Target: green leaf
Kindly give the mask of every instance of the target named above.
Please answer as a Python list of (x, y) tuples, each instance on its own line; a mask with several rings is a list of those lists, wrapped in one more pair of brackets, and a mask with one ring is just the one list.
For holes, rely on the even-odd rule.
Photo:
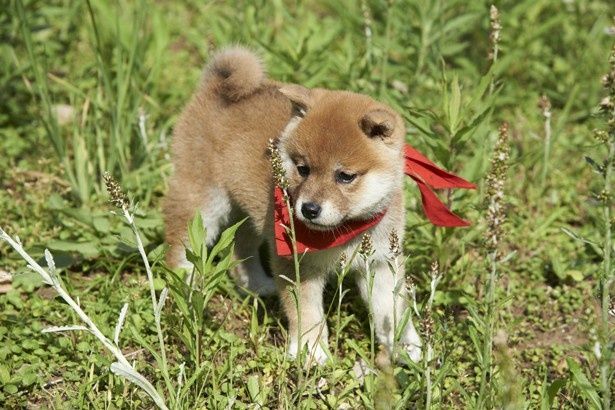
[(18, 387), (12, 384), (9, 384), (4, 386), (4, 391), (8, 393), (9, 394), (16, 394), (18, 391)]
[(568, 366), (572, 375), (572, 379), (571, 380), (578, 391), (585, 399), (589, 401), (593, 409), (601, 409), (601, 405), (600, 398), (597, 392), (594, 387), (590, 382), (585, 374), (578, 364), (572, 359), (568, 357), (567, 362)]
[(481, 336), (475, 326), (472, 326), (468, 328), (470, 338), (473, 344), (475, 349), (475, 353), (477, 354), (477, 360), (479, 363), (483, 362), (482, 351), (482, 340)]
[(154, 287), (156, 291), (160, 291), (164, 288), (166, 287), (166, 282), (162, 279), (157, 277), (155, 278), (154, 279)]
[(180, 398), (186, 395), (193, 384), (198, 380), (199, 380), (202, 374), (206, 370), (211, 370), (211, 363), (205, 362), (199, 367), (185, 383), (182, 387), (180, 393)]
[(586, 238), (565, 227), (561, 227), (560, 229), (567, 235), (574, 239), (588, 244), (594, 247), (599, 248), (599, 246), (597, 243)]
[(258, 333), (259, 329), (258, 310), (258, 301), (255, 297), (253, 301), (253, 306), (251, 314), (250, 327), (250, 335), (251, 337), (255, 337)]
[(585, 160), (592, 168), (594, 172), (600, 175), (604, 175), (604, 167), (597, 163), (594, 159), (589, 156), (584, 156)]
[(461, 93), (457, 75), (454, 75), (451, 86), (451, 98), (449, 101), (448, 110), (449, 130), (452, 135), (455, 135), (457, 131), (457, 127), (459, 123), (459, 118), (461, 107)]
[(53, 239), (47, 243), (47, 247), (51, 250), (57, 251), (74, 252), (78, 253), (82, 255), (86, 258), (94, 258), (99, 255), (98, 244), (97, 242), (91, 241), (79, 242)]
[(93, 219), (91, 213), (91, 211), (86, 208), (68, 208), (66, 207), (59, 210), (61, 212), (66, 215), (71, 217), (78, 222), (88, 226), (93, 226)]
[(214, 247), (212, 248), (209, 259), (212, 259), (225, 249), (229, 247), (233, 243), (235, 234), (237, 230), (244, 222), (248, 218), (244, 218), (244, 219), (235, 224), (228, 228), (221, 234), (220, 238)]
[(111, 224), (108, 218), (103, 216), (97, 216), (92, 219), (93, 225), (96, 230), (101, 233), (109, 233), (111, 230)]
[(201, 213), (197, 212), (194, 218), (190, 221), (188, 229), (189, 241), (190, 247), (196, 255), (200, 257), (204, 257), (203, 253), (205, 245), (206, 231), (204, 227)]
[(259, 397), (260, 393), (260, 386), (258, 381), (258, 377), (255, 375), (251, 375), (248, 377), (247, 384), (248, 392), (250, 396), (250, 398), (253, 402), (260, 403)]
[(584, 275), (581, 271), (577, 270), (567, 270), (566, 272), (566, 276), (570, 278), (576, 282), (580, 282), (583, 281), (584, 277)]
[(405, 119), (412, 125), (420, 132), (426, 136), (430, 138), (435, 138), (434, 134), (431, 130), (428, 123), (425, 119), (420, 117), (421, 114), (418, 112), (411, 112), (405, 116)]
[(25, 373), (21, 378), (21, 381), (23, 386), (29, 386), (33, 384), (37, 381), (38, 377), (35, 373), (27, 372), (29, 373)]
[(481, 77), (480, 81), (477, 87), (473, 91), (471, 97), (471, 101), (469, 105), (473, 107), (474, 106), (479, 103), (490, 85), (492, 80), (495, 75), (495, 70), (500, 63), (502, 61), (500, 60), (494, 64), (492, 64), (487, 73)]
[(35, 289), (43, 285), (43, 280), (39, 274), (35, 272), (31, 271), (27, 271), (13, 276), (12, 284), (13, 288), (18, 289), (22, 289), (27, 292), (31, 292)]
[(10, 379), (11, 379), (9, 370), (7, 366), (3, 364), (0, 364), (0, 384), (5, 385), (9, 383)]
[(555, 399), (560, 389), (566, 385), (567, 379), (560, 378), (562, 379), (557, 379), (555, 380), (548, 386), (547, 391), (547, 407), (545, 408), (552, 408)]
[(165, 250), (167, 249), (167, 245), (163, 243), (162, 243), (156, 247), (149, 252), (147, 256), (149, 260), (151, 260), (155, 262), (162, 260), (164, 258)]
[(469, 124), (465, 126), (454, 135), (451, 141), (451, 145), (457, 146), (464, 143), (482, 123), (485, 119), (485, 118), (491, 114), (491, 107), (487, 107), (484, 111), (477, 115)]

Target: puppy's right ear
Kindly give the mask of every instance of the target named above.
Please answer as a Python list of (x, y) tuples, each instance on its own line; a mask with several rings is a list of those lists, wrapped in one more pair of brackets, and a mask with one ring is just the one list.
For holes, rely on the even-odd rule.
[(359, 126), (368, 137), (373, 138), (379, 138), (385, 142), (393, 133), (395, 129), (395, 124), (396, 120), (394, 115), (386, 110), (382, 109), (376, 109), (365, 114), (359, 121)]
[(294, 84), (286, 84), (278, 90), (287, 97), (291, 101), (293, 109), (293, 116), (304, 117), (305, 114), (312, 105), (312, 97), (311, 90), (302, 86)]

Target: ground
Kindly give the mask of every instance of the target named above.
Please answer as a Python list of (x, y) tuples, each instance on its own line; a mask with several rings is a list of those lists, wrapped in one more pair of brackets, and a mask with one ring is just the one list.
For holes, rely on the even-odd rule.
[[(596, 195), (604, 189), (604, 180), (593, 171), (586, 156), (601, 162), (605, 149), (593, 136), (595, 128), (606, 128), (597, 107), (605, 95), (601, 83), (614, 39), (613, 6), (609, 1), (564, 1), (534, 0), (497, 2), (501, 25), (495, 61), (490, 2), (438, 1), (239, 1), (235, 2), (97, 1), (80, 2), (19, 0), (0, 10), (0, 228), (20, 237), (25, 249), (42, 262), (45, 247), (53, 253), (64, 285), (107, 336), (111, 336), (122, 304), (129, 302), (128, 316), (119, 342), (125, 354), (175, 408), (424, 408), (428, 397), (433, 408), (508, 407), (597, 408), (591, 392), (601, 394), (595, 350), (601, 322), (598, 277), (603, 271), (604, 207)], [(407, 141), (444, 167), (478, 184), (476, 191), (441, 194), (473, 226), (461, 229), (434, 228), (423, 217), (417, 188), (407, 183), (406, 265), (421, 316), (416, 323), (431, 335), (435, 359), (417, 364), (388, 362), (371, 342), (368, 315), (347, 277), (342, 302), (334, 279), (327, 291), (332, 361), (325, 366), (304, 370), (285, 355), (285, 324), (276, 298), (256, 298), (239, 293), (226, 274), (219, 278), (200, 312), (183, 316), (181, 295), (172, 293), (161, 315), (173, 388), (187, 386), (182, 394), (170, 392), (155, 353), (157, 340), (147, 279), (130, 229), (110, 202), (101, 177), (106, 170), (116, 177), (136, 208), (136, 221), (155, 271), (157, 292), (176, 283), (160, 260), (164, 251), (161, 201), (170, 172), (169, 147), (174, 121), (198, 80), (202, 67), (216, 49), (239, 42), (260, 52), (272, 77), (309, 86), (353, 90), (386, 101), (404, 115), (408, 128)], [(108, 371), (113, 360), (94, 337), (84, 332), (41, 333), (45, 327), (78, 324), (78, 316), (4, 243), (0, 243), (0, 402), (4, 408), (150, 408), (153, 402), (139, 388)], [(486, 323), (489, 263), (486, 178), (501, 122), (509, 122), (510, 159), (504, 186), (505, 222), (499, 242), (494, 315)], [(494, 328), (494, 360), (485, 377), (482, 350), (489, 322)], [(438, 261), (442, 275), (431, 311), (428, 307), (431, 262)], [(576, 362), (585, 376), (574, 372)], [(480, 391), (486, 376), (489, 388)]]

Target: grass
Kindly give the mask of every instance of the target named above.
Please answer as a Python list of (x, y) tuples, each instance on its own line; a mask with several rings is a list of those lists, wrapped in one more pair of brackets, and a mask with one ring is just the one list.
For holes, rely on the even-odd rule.
[[(52, 251), (61, 284), (110, 341), (122, 306), (130, 304), (119, 343), (129, 363), (152, 383), (171, 408), (494, 408), (610, 408), (615, 384), (613, 375), (612, 256), (612, 124), (599, 103), (606, 95), (600, 78), (609, 71), (609, 56), (614, 40), (610, 1), (553, 2), (546, 0), (498, 1), (501, 28), (495, 48), (489, 2), (439, 1), (310, 1), (164, 2), (92, 0), (88, 2), (13, 0), (0, 13), (0, 95), (0, 136), (0, 228), (20, 237), (25, 250), (43, 264), (45, 247)], [(166, 270), (160, 261), (164, 252), (160, 203), (170, 171), (168, 149), (173, 122), (198, 80), (203, 64), (216, 48), (239, 42), (260, 50), (272, 77), (309, 86), (345, 89), (372, 95), (399, 109), (407, 122), (407, 141), (442, 165), (479, 185), (478, 191), (444, 194), (454, 208), (474, 223), (469, 229), (436, 229), (424, 221), (416, 188), (407, 184), (406, 267), (420, 318), (415, 320), (434, 353), (417, 365), (382, 361), (370, 333), (370, 312), (360, 302), (351, 277), (344, 268), (326, 292), (332, 362), (307, 370), (286, 357), (285, 324), (276, 298), (260, 299), (238, 293), (228, 275), (232, 231), (216, 259), (197, 245), (203, 233), (193, 227), (193, 258), (201, 261), (196, 292), (185, 286), (181, 273)], [(89, 333), (43, 334), (45, 327), (79, 324), (79, 318), (4, 242), (0, 242), (0, 270), (12, 273), (10, 287), (0, 286), (0, 408), (140, 408), (154, 405), (145, 391), (108, 370), (114, 360)], [(497, 279), (488, 287), (486, 179), (501, 122), (509, 122), (510, 157), (503, 202), (506, 219), (497, 253)], [(102, 177), (109, 170), (132, 199), (135, 225), (151, 266), (150, 282), (132, 230), (108, 202)], [(169, 295), (157, 322), (155, 305), (165, 287)], [(437, 290), (429, 266), (438, 263)], [(158, 351), (162, 341), (165, 351), (165, 365)], [(593, 129), (605, 130), (596, 141)]]

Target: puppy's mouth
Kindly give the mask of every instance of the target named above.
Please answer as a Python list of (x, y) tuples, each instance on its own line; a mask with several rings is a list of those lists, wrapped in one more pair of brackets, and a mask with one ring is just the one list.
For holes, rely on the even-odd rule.
[(337, 224), (332, 225), (330, 224), (322, 224), (311, 221), (301, 218), (301, 222), (307, 227), (312, 230), (321, 231), (330, 231), (334, 230), (340, 226), (343, 222), (343, 221)]

